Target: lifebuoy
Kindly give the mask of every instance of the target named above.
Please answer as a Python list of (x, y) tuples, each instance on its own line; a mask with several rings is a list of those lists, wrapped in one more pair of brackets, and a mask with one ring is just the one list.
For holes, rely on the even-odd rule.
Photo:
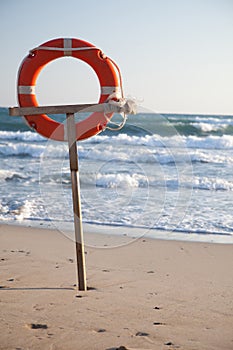
[[(116, 99), (122, 97), (120, 72), (111, 59), (105, 56), (100, 49), (85, 41), (78, 39), (60, 38), (49, 41), (30, 51), (29, 55), (24, 59), (19, 69), (17, 86), (18, 90), (18, 100), (20, 107), (28, 107), (39, 106), (35, 94), (35, 86), (38, 75), (45, 65), (58, 58), (66, 56), (71, 56), (87, 63), (93, 68), (99, 80), (101, 91), (100, 97), (98, 103), (105, 103), (111, 96), (115, 96)], [(47, 114), (42, 114), (37, 116), (25, 116), (26, 121), (29, 126), (45, 137), (60, 141), (66, 141), (64, 124), (58, 122), (52, 119)], [(82, 140), (95, 135), (105, 128), (107, 121), (104, 113), (94, 112), (86, 119), (76, 124), (76, 140)], [(112, 117), (112, 114), (108, 114), (108, 119)]]

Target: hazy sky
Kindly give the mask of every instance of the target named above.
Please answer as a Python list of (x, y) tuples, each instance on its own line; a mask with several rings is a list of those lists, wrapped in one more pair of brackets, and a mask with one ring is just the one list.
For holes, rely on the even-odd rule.
[[(29, 50), (51, 39), (62, 37), (79, 38), (90, 42), (103, 50), (105, 54), (116, 61), (122, 72), (125, 95), (143, 100), (142, 105), (156, 112), (233, 114), (233, 0), (103, 0), (0, 0), (1, 63), (0, 68), (0, 106), (10, 106), (17, 105), (16, 88), (16, 79), (19, 66)], [(91, 69), (79, 60), (70, 58), (62, 58), (51, 63), (42, 71), (38, 79), (36, 92), (40, 104), (56, 104), (88, 102), (97, 102), (99, 94), (98, 81)]]

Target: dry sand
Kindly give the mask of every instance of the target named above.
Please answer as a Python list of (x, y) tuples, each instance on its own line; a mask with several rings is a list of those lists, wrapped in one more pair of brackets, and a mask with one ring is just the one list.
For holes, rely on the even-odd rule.
[(76, 282), (76, 268), (73, 242), (57, 231), (0, 225), (0, 266), (1, 270), (0, 281), (0, 349), (27, 349), (64, 350), (85, 349), (89, 350), (122, 349), (184, 349), (233, 350), (233, 245), (154, 240), (147, 239), (129, 240), (129, 244), (116, 248), (106, 248), (111, 245), (111, 237), (102, 237), (105, 243), (105, 249), (86, 247), (87, 278), (90, 289), (86, 292), (78, 292), (74, 286)]

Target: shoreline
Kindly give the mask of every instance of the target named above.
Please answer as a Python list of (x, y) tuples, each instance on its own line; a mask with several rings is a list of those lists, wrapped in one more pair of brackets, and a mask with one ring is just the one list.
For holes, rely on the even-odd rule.
[[(176, 231), (157, 229), (142, 227), (135, 227), (119, 225), (88, 223), (83, 222), (83, 230), (85, 235), (97, 234), (100, 235), (119, 237), (126, 236), (130, 238), (137, 239), (143, 238), (155, 240), (182, 241), (180, 242), (195, 242), (219, 244), (233, 244), (233, 235), (225, 233), (211, 233), (183, 231)], [(3, 222), (2, 225), (18, 227), (23, 227), (35, 229), (50, 230), (59, 232), (68, 238), (73, 235), (74, 228), (72, 228), (73, 222), (66, 223), (56, 222), (48, 222), (40, 220), (35, 224), (35, 221), (26, 220), (22, 221), (13, 221)], [(68, 225), (69, 229), (64, 228)], [(123, 231), (120, 234), (119, 231)]]
[[(126, 237), (116, 247), (117, 236), (102, 237), (103, 241), (96, 241), (100, 248), (85, 246), (88, 292), (76, 291), (76, 268), (74, 242), (55, 230), (51, 230), (7, 225), (0, 225), (0, 259), (1, 269), (0, 292), (1, 312), (0, 349), (9, 350), (13, 348), (66, 350), (73, 349), (113, 350), (124, 346), (127, 349), (146, 349), (225, 350), (230, 350), (233, 346), (232, 326), (233, 322), (233, 302), (232, 298), (233, 280), (231, 268), (233, 253), (233, 245), (223, 244), (150, 239), (145, 237), (137, 239)], [(97, 238), (95, 233), (86, 235)]]

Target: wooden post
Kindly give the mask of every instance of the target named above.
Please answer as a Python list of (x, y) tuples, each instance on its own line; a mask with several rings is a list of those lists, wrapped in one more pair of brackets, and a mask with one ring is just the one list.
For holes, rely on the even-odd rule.
[(79, 171), (78, 164), (78, 157), (76, 139), (76, 130), (74, 117), (74, 113), (81, 111), (86, 112), (98, 111), (99, 112), (104, 111), (104, 104), (88, 104), (84, 105), (70, 105), (27, 107), (9, 107), (9, 115), (12, 116), (34, 115), (36, 119), (37, 115), (49, 113), (54, 114), (66, 114), (67, 126), (67, 131), (69, 150), (70, 165), (72, 186), (73, 207), (75, 234), (75, 243), (77, 262), (77, 277), (79, 290), (85, 291), (87, 290), (86, 279), (85, 257), (84, 246), (82, 222), (80, 191)]
[(69, 150), (70, 166), (72, 186), (73, 207), (74, 219), (75, 236), (76, 256), (77, 260), (78, 286), (79, 290), (83, 291), (87, 291), (86, 280), (85, 255), (83, 238), (82, 217), (81, 209), (80, 186), (79, 175), (78, 160), (78, 156), (76, 140), (76, 133), (75, 122), (73, 113), (66, 113), (67, 121), (67, 131)]

